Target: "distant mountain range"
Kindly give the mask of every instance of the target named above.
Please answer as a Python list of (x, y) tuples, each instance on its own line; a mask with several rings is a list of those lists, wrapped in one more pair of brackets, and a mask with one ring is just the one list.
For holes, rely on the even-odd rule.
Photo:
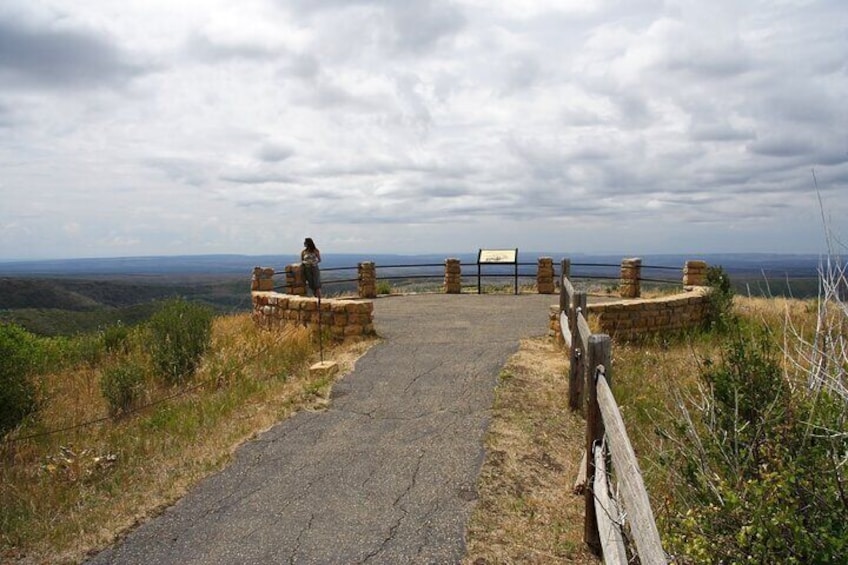
[[(94, 258), (17, 261), (0, 261), (0, 276), (77, 276), (188, 275), (243, 275), (249, 277), (254, 266), (272, 267), (281, 271), (287, 263), (297, 262), (295, 255), (248, 255), (222, 254), (216, 255), (161, 256), (112, 258)], [(688, 259), (701, 259), (712, 265), (721, 265), (727, 273), (764, 274), (771, 276), (808, 277), (816, 275), (820, 260), (818, 255), (743, 253), (719, 254), (659, 254), (642, 256), (644, 267), (682, 267)], [(385, 254), (336, 254), (326, 253), (322, 265), (324, 269), (355, 267), (360, 261), (373, 261), (377, 266), (386, 265), (442, 264), (448, 255), (427, 254), (413, 255)], [(562, 258), (571, 258), (575, 272), (590, 274), (602, 265), (619, 265), (623, 256), (558, 253), (552, 252), (523, 252), (519, 251), (519, 263), (533, 264), (539, 256), (552, 257), (557, 265)], [(460, 259), (462, 265), (472, 265), (476, 268), (477, 252), (449, 255)], [(606, 267), (605, 272), (614, 267)]]
[[(178, 297), (207, 304), (222, 313), (242, 312), (251, 308), (250, 281), (254, 266), (272, 267), (279, 272), (298, 257), (282, 255), (202, 255), (198, 256), (178, 256), (16, 261), (0, 262), (0, 322), (15, 322), (40, 335), (66, 335), (97, 330), (115, 323), (135, 324), (149, 317), (163, 299)], [(729, 274), (736, 292), (749, 295), (809, 297), (817, 295), (819, 257), (810, 255), (764, 254), (709, 254), (705, 255), (643, 255), (642, 279), (648, 284), (682, 284), (682, 267), (688, 259), (701, 259), (712, 265), (720, 265)], [(415, 291), (419, 282), (424, 289), (440, 285), (446, 256), (440, 254), (412, 255), (380, 254), (364, 255), (327, 253), (322, 264), (326, 293), (356, 292), (357, 263), (371, 260), (376, 264), (378, 281), (385, 281), (393, 287)], [(535, 277), (537, 257), (553, 257), (558, 273), (560, 260), (565, 256), (572, 260), (571, 277), (575, 279), (602, 281), (609, 289), (617, 284), (622, 256), (518, 251), (518, 274), (525, 282)], [(510, 265), (484, 265), (480, 270), (487, 283), (511, 285), (516, 266)], [(453, 254), (462, 262), (463, 282), (468, 286), (478, 281), (477, 253)], [(283, 288), (285, 281), (281, 275), (274, 280), (278, 288)]]

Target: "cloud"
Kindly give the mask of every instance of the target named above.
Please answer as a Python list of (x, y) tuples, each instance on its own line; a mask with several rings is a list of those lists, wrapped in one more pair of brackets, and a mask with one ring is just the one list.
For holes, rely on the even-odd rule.
[(754, 131), (742, 129), (726, 122), (702, 121), (690, 125), (692, 140), (696, 142), (728, 142), (749, 141), (756, 137)]
[(422, 0), (414, 2), (405, 2), (387, 3), (386, 11), (392, 32), (391, 43), (394, 48), (413, 53), (420, 53), (436, 48), (440, 42), (450, 38), (462, 29), (466, 22), (465, 17), (454, 3), (441, 0)]
[(300, 178), (266, 168), (244, 168), (223, 172), (220, 176), (221, 180), (233, 183), (251, 185), (276, 184), (296, 184), (303, 181)]
[(16, 124), (17, 120), (12, 109), (4, 104), (0, 103), (0, 129), (5, 128), (10, 128)]
[[(45, 3), (8, 0), (0, 10), (0, 189), (2, 193), (0, 258), (17, 254), (50, 256), (75, 254), (155, 253), (159, 250), (265, 252), (310, 233), (333, 251), (425, 252), (491, 245), (638, 253), (690, 248), (728, 250), (818, 250), (821, 216), (810, 172), (814, 169), (832, 218), (848, 216), (848, 201), (841, 197), (848, 182), (848, 71), (841, 2), (703, 2), (535, 0), (496, 4), (475, 0), (261, 0), (164, 3), (87, 0), (62, 11)], [(82, 226), (72, 239), (62, 228)]]
[(99, 86), (119, 86), (136, 77), (150, 71), (151, 67), (134, 60), (115, 40), (104, 34), (86, 30), (56, 26), (28, 24), (0, 18), (0, 83), (7, 88), (20, 88), (30, 86), (58, 88), (86, 89)]
[(201, 61), (212, 63), (229, 60), (242, 60), (265, 61), (277, 59), (280, 55), (279, 50), (269, 46), (247, 40), (215, 40), (196, 30), (188, 37), (185, 48), (189, 55)]
[(174, 157), (163, 157), (151, 157), (147, 158), (142, 162), (147, 166), (161, 172), (169, 179), (195, 186), (201, 186), (205, 184), (210, 176), (207, 164), (190, 158)]
[(269, 141), (262, 144), (258, 149), (256, 153), (257, 158), (263, 162), (274, 163), (280, 162), (292, 157), (295, 153), (294, 149), (289, 144), (282, 142), (277, 142)]

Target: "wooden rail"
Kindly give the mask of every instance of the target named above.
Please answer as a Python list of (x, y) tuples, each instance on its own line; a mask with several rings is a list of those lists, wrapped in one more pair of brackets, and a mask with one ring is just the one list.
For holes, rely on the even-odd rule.
[[(656, 523), (638, 463), (610, 385), (612, 379), (611, 364), (612, 354), (611, 337), (605, 334), (593, 334), (585, 317), (587, 300), (585, 293), (576, 291), (569, 279), (571, 262), (565, 258), (562, 262), (560, 293), (560, 321), (563, 338), (569, 349), (570, 364), (569, 385), (569, 407), (576, 412), (584, 405), (587, 425), (586, 448), (576, 486), (583, 489), (585, 500), (584, 541), (609, 564), (627, 564), (628, 560), (625, 542), (625, 518), (634, 551), (643, 565), (666, 564), (668, 561), (662, 547)], [(623, 511), (610, 492), (609, 478), (614, 474), (617, 480)], [(607, 471), (611, 460), (612, 472)]]

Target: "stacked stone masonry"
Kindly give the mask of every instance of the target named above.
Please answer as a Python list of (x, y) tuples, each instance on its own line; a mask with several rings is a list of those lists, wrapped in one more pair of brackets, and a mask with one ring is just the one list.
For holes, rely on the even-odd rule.
[(619, 289), (621, 298), (626, 298), (631, 299), (640, 297), (641, 291), (640, 284), (642, 260), (639, 258), (632, 258), (628, 259), (624, 259), (621, 264), (620, 277), (620, 287)]
[[(633, 340), (660, 333), (682, 331), (699, 327), (704, 321), (708, 313), (709, 296), (710, 288), (699, 286), (680, 294), (652, 299), (641, 299), (588, 305), (588, 317), (596, 317), (600, 332), (624, 341)], [(552, 306), (550, 314), (550, 333), (559, 343), (563, 343), (560, 325), (559, 306)]]
[(299, 325), (317, 329), (320, 321), (322, 328), (326, 330), (334, 340), (341, 342), (349, 339), (374, 335), (373, 312), (373, 305), (371, 301), (360, 300), (322, 299), (320, 314), (318, 300), (314, 298), (283, 294), (271, 291), (254, 291), (252, 293), (253, 307), (252, 316), (254, 321), (258, 326), (270, 329), (283, 327), (289, 325)]
[(549, 257), (541, 257), (538, 259), (537, 276), (537, 292), (540, 294), (554, 294), (556, 289), (553, 263), (553, 259)]
[(692, 286), (702, 286), (706, 284), (706, 277), (708, 266), (705, 261), (695, 260), (687, 261), (684, 267), (683, 284), (685, 287)]
[(461, 267), (460, 260), (455, 258), (449, 258), (445, 260), (445, 272), (444, 279), (445, 293), (450, 294), (460, 294), (462, 289), (461, 274)]
[(371, 299), (375, 298), (377, 294), (376, 275), (376, 270), (375, 263), (370, 261), (358, 263), (358, 294), (360, 298)]
[(270, 268), (263, 268), (258, 266), (254, 267), (251, 285), (251, 290), (256, 291), (260, 290), (263, 291), (271, 291), (274, 287), (273, 277), (275, 273), (274, 269)]
[(300, 296), (305, 296), (307, 293), (306, 283), (301, 263), (291, 264), (285, 266), (285, 281), (286, 293), (288, 294)]

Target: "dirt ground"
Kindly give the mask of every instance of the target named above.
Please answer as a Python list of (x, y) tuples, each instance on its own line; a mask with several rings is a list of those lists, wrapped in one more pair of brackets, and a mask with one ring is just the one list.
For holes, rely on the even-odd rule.
[(550, 338), (523, 339), (519, 350), (501, 372), (486, 443), (486, 455), (478, 484), (479, 501), (467, 532), (467, 555), (463, 562), (467, 565), (522, 563), (542, 564), (563, 563), (599, 563), (598, 559), (589, 552), (583, 541), (584, 497), (572, 493), (585, 440), (585, 423), (583, 417), (568, 410), (568, 362), (565, 351), (557, 348)]

